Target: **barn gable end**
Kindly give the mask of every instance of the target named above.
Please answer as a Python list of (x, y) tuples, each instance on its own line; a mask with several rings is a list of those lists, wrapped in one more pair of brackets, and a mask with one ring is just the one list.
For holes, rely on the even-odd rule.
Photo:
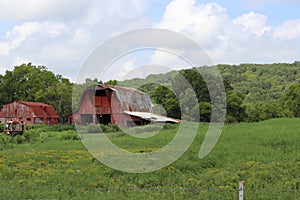
[(58, 124), (58, 120), (59, 118), (54, 108), (50, 105), (39, 102), (16, 101), (15, 101), (10, 103), (9, 103), (2, 106), (0, 110), (0, 119), (3, 124), (4, 122), (13, 119), (17, 119), (21, 121), (23, 121), (28, 124), (38, 124), (42, 123), (49, 124)]
[[(98, 84), (89, 87), (85, 90), (82, 96), (78, 110), (72, 115), (67, 115), (67, 121), (83, 125), (92, 123), (111, 124), (116, 124), (122, 127), (138, 125), (142, 125), (146, 124), (151, 123), (154, 118), (146, 118), (142, 115), (136, 114), (137, 113), (147, 113), (153, 116), (155, 116), (150, 98), (147, 94), (141, 91), (131, 88), (124, 87), (118, 86), (113, 86), (102, 84)], [(171, 118), (165, 117), (166, 121)]]

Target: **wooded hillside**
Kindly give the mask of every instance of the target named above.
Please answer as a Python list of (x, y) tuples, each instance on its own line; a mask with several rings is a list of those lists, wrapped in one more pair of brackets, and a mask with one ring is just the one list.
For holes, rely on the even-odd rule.
[[(227, 122), (256, 121), (266, 120), (270, 118), (291, 117), (300, 117), (300, 62), (295, 62), (291, 64), (284, 63), (266, 64), (217, 65), (223, 79), (227, 97)], [(182, 87), (182, 78), (188, 81), (198, 100), (200, 116), (200, 121), (209, 121), (212, 107), (210, 100), (210, 95), (204, 80), (196, 68), (191, 68), (178, 71), (174, 71), (164, 74), (151, 75), (144, 79), (138, 78), (121, 82), (114, 80), (106, 82), (109, 84), (117, 84), (125, 86), (135, 87), (148, 93), (154, 104), (155, 109), (158, 114), (166, 114), (171, 117), (179, 118), (188, 113), (192, 121), (197, 119), (195, 107), (190, 107), (191, 93), (190, 88), (186, 88)], [(54, 106), (61, 117), (72, 112), (72, 94), (74, 86), (84, 88), (84, 86), (72, 83), (69, 79), (63, 77), (50, 71), (44, 66), (35, 66), (30, 63), (17, 66), (11, 71), (6, 71), (5, 75), (0, 75), (0, 106), (15, 100), (32, 101), (40, 101)], [(103, 82), (97, 80), (87, 79), (87, 84)], [(182, 102), (183, 109), (181, 109), (177, 96), (182, 96)], [(79, 95), (73, 95), (79, 99)], [(215, 78), (211, 75), (211, 79)]]

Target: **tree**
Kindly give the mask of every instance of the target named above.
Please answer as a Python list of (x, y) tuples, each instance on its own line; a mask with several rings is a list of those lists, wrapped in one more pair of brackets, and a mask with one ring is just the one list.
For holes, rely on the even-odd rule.
[(200, 121), (207, 122), (209, 122), (211, 117), (211, 115), (212, 105), (210, 103), (206, 102), (201, 102), (199, 103), (200, 115)]
[(56, 75), (52, 72), (48, 70), (45, 66), (35, 66), (30, 63), (26, 64), (23, 64), (19, 66), (15, 66), (13, 71), (6, 71), (5, 75), (1, 76), (0, 93), (1, 104), (3, 104), (18, 100), (27, 101), (39, 101), (44, 103), (49, 104), (55, 107), (59, 116), (62, 116), (66, 114), (69, 114), (71, 110), (72, 94), (73, 85), (68, 79), (64, 78), (60, 75)]
[(152, 95), (152, 99), (153, 99), (155, 104), (158, 104), (162, 106), (166, 111), (167, 116), (179, 119), (181, 118), (181, 112), (179, 103), (174, 93), (169, 89), (165, 86), (161, 85), (156, 85), (156, 86)]
[(292, 84), (285, 92), (282, 97), (281, 100), (283, 104), (283, 107), (295, 117), (300, 117), (300, 84)]
[(238, 92), (239, 93), (229, 93), (227, 96), (227, 118), (231, 120), (228, 121), (232, 122), (237, 121), (235, 122), (240, 122), (245, 120), (246, 116), (245, 107), (241, 104), (243, 104), (244, 95), (243, 94)]

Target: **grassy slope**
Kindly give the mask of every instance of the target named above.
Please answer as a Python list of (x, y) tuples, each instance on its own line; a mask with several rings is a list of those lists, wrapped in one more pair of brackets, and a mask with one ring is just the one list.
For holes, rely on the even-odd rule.
[[(169, 166), (155, 172), (143, 174), (127, 174), (109, 168), (94, 160), (79, 141), (74, 141), (51, 139), (44, 142), (36, 142), (32, 144), (23, 144), (15, 145), (13, 149), (7, 147), (2, 150), (0, 156), (0, 199), (56, 198), (81, 199), (162, 199), (237, 199), (238, 191), (238, 181), (245, 180), (245, 198), (250, 199), (300, 199), (299, 191), (300, 181), (299, 173), (300, 169), (300, 119), (274, 119), (258, 123), (244, 123), (232, 125), (226, 125), (219, 141), (211, 153), (203, 159), (197, 158), (202, 139), (207, 128), (207, 124), (201, 124), (197, 137), (187, 152), (178, 160)], [(115, 137), (123, 134), (117, 133), (109, 135), (114, 143), (133, 152), (147, 151), (161, 147), (173, 138), (175, 130), (167, 130), (150, 139), (133, 139), (128, 136)]]

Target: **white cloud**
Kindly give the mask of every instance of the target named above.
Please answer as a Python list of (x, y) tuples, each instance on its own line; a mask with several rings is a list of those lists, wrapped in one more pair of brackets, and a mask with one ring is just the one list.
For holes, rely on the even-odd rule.
[[(227, 9), (216, 3), (209, 3), (205, 4), (195, 0), (173, 0), (167, 6), (160, 22), (153, 24), (145, 16), (145, 12), (150, 4), (156, 1), (134, 0), (112, 0), (108, 1), (102, 0), (93, 1), (77, 0), (0, 0), (0, 21), (13, 21), (18, 24), (6, 31), (6, 35), (0, 39), (0, 64), (2, 72), (17, 64), (27, 61), (37, 64), (45, 65), (54, 72), (69, 77), (74, 81), (78, 69), (90, 52), (105, 40), (118, 33), (138, 28), (153, 26), (173, 30), (188, 36), (202, 46), (215, 63), (267, 62), (278, 62), (299, 60), (300, 44), (300, 19), (291, 19), (276, 27), (269, 26), (267, 15), (254, 12), (246, 13), (231, 20)], [(148, 63), (170, 66), (177, 68), (186, 67), (186, 63), (180, 62), (178, 58), (157, 51), (148, 54), (146, 58), (140, 56), (135, 60), (130, 58), (128, 62), (121, 63), (116, 68), (124, 74), (133, 71), (133, 65), (141, 66)], [(182, 47), (184, 51), (192, 54), (194, 50), (178, 41), (170, 40), (170, 46)], [(267, 0), (267, 3), (284, 3), (283, 0)], [(115, 79), (115, 72), (107, 79)], [(138, 36), (133, 38), (137, 40), (146, 39)], [(123, 44), (117, 44), (111, 49), (119, 47)], [(289, 4), (296, 2), (293, 0), (288, 0)], [(162, 39), (157, 37), (158, 42)], [(123, 65), (122, 71), (119, 68)]]
[(11, 32), (7, 32), (5, 37), (5, 41), (0, 41), (0, 54), (5, 55), (9, 55), (11, 51), (19, 47), (27, 38), (28, 37), (34, 33), (37, 29), (38, 24), (36, 23), (24, 23), (24, 24), (14, 27), (12, 31)]
[(267, 32), (271, 30), (271, 26), (266, 25), (267, 21), (267, 16), (258, 13), (252, 12), (245, 14), (233, 20), (233, 24), (239, 25), (242, 26), (242, 30), (243, 32), (247, 32), (255, 35), (260, 36), (266, 32)]
[[(246, 13), (234, 19), (230, 19), (226, 9), (216, 3), (202, 4), (198, 4), (193, 0), (182, 1), (178, 0), (173, 0), (167, 7), (163, 16), (162, 20), (158, 23), (157, 27), (167, 28), (184, 34), (192, 38), (202, 46), (215, 63), (227, 63), (232, 64), (250, 62), (254, 63), (277, 62), (292, 62), (299, 59), (300, 45), (299, 46), (300, 34), (300, 20), (290, 20), (285, 22), (282, 26), (274, 27), (268, 25), (268, 18), (266, 15), (254, 12)], [(154, 54), (153, 58), (157, 63), (164, 62), (169, 57)], [(288, 39), (294, 42), (280, 41), (277, 39)]]
[(27, 60), (35, 64), (45, 65), (51, 70), (55, 72), (71, 78), (73, 82), (78, 69), (88, 55), (96, 46), (116, 33), (140, 27), (149, 26), (149, 22), (142, 14), (148, 3), (143, 0), (126, 0), (122, 1), (116, 0), (105, 1), (65, 0), (66, 1), (54, 0), (43, 0), (39, 1), (31, 0), (0, 0), (0, 21), (7, 20), (16, 20), (18, 24), (11, 29), (7, 31), (5, 37), (0, 40), (0, 66), (4, 66), (9, 70), (15, 64)]
[(294, 40), (292, 39), (300, 38), (300, 19), (294, 19), (292, 20), (288, 20), (283, 23), (284, 24), (280, 26), (275, 29), (274, 34), (276, 38), (281, 39)]
[(161, 22), (157, 24), (157, 27), (170, 29), (176, 31), (187, 34), (191, 37), (202, 43), (210, 43), (217, 38), (214, 37), (222, 32), (224, 23), (226, 24), (227, 18), (226, 9), (215, 3), (197, 5), (195, 0), (184, 0), (186, 1), (178, 0), (174, 0), (167, 6)]

